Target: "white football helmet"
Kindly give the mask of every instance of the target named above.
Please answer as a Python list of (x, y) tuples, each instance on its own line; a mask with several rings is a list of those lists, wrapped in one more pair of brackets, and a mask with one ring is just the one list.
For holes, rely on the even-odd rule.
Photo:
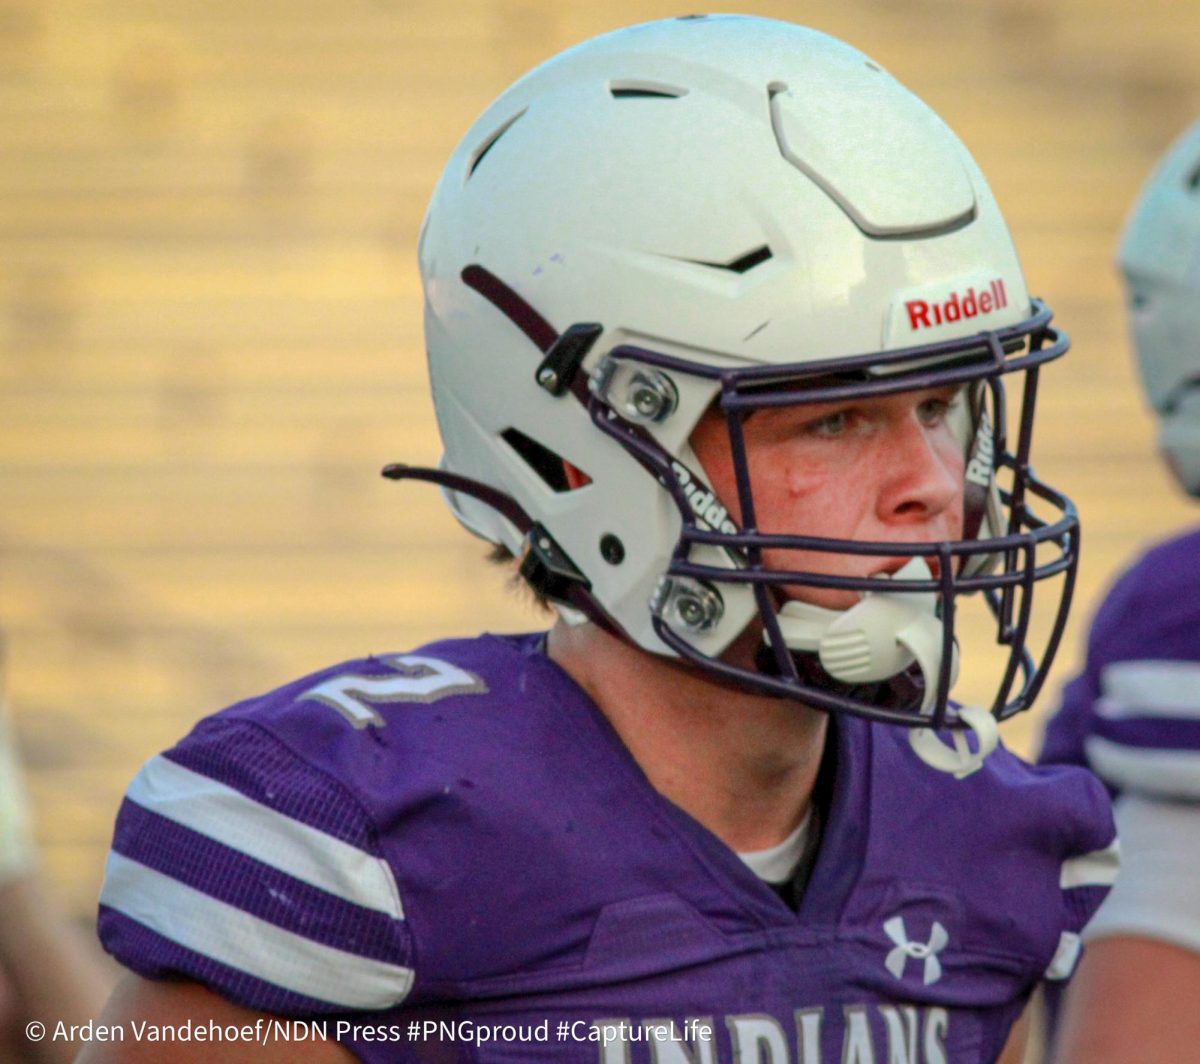
[[(1033, 478), (1028, 459), (1038, 367), (1067, 349), (1043, 305), (1032, 302), (1000, 211), (971, 156), (939, 117), (869, 58), (820, 32), (755, 16), (699, 16), (648, 23), (592, 39), (542, 64), (503, 93), (476, 122), (454, 152), (432, 198), (420, 241), (430, 375), (446, 455), (438, 471), (389, 466), (388, 475), (436, 481), (465, 527), (520, 557), (523, 575), (571, 620), (586, 616), (653, 653), (681, 656), (718, 680), (836, 710), (914, 725), (974, 726), (948, 699), (959, 660), (953, 625), (958, 595), (986, 595), (1010, 657), (989, 715), (1000, 719), (1029, 706), (1060, 637), (1075, 564), (1077, 523), (1071, 503)], [(897, 393), (955, 383), (970, 385), (957, 422), (967, 462), (967, 533), (957, 542), (882, 544), (741, 531), (709, 486), (688, 440), (701, 415), (714, 406), (725, 414), (738, 463), (742, 419), (755, 407)], [(891, 581), (767, 569), (761, 551), (782, 548), (913, 557)], [(1035, 583), (1063, 573), (1050, 643), (1039, 667), (1025, 648)], [(783, 599), (784, 586), (839, 587), (860, 593), (859, 604), (841, 613)], [(734, 667), (721, 654), (752, 623), (764, 634), (757, 668)], [(1020, 371), (1027, 381), (1011, 449), (1006, 438), (1005, 375)], [(753, 515), (753, 484), (743, 467), (740, 513)], [(586, 476), (574, 489), (563, 474), (564, 459)], [(1034, 517), (1035, 497), (1054, 510), (1051, 520)]]
[(1160, 424), (1159, 444), (1181, 486), (1191, 495), (1200, 497), (1200, 125), (1198, 121), (1173, 144), (1143, 187), (1126, 225), (1118, 256), (1129, 300), (1133, 341), (1144, 388)]

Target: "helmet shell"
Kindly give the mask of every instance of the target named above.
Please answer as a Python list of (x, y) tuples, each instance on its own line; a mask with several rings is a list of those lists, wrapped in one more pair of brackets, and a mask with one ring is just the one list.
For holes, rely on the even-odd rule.
[(1200, 125), (1199, 121), (1181, 135), (1164, 156), (1143, 187), (1127, 221), (1119, 249), (1119, 264), (1126, 286), (1133, 343), (1140, 376), (1149, 401), (1160, 423), (1160, 444), (1178, 481), (1187, 493), (1200, 496)]
[[(536, 68), (503, 93), (472, 126), (451, 157), (430, 203), (420, 243), (429, 366), (447, 470), (498, 488), (544, 526), (585, 576), (606, 611), (639, 646), (670, 654), (653, 629), (648, 604), (680, 537), (680, 510), (667, 491), (618, 443), (595, 428), (583, 403), (538, 388), (534, 377), (544, 355), (526, 334), (461, 279), (464, 268), (479, 264), (503, 281), (559, 332), (581, 321), (600, 323), (604, 330), (582, 366), (590, 373), (615, 346), (632, 345), (711, 367), (781, 366), (860, 355), (962, 336), (1020, 322), (1031, 308), (1022, 272), (999, 209), (980, 171), (958, 138), (936, 114), (876, 63), (833, 37), (788, 23), (747, 15), (664, 20), (623, 29), (580, 44)], [(678, 403), (670, 417), (644, 427), (667, 452), (697, 469), (687, 438), (717, 392), (713, 381), (677, 378)], [(453, 511), (470, 530), (517, 553), (522, 537), (508, 521), (474, 499), (448, 491)], [(582, 470), (590, 482), (574, 491), (556, 490), (509, 442), (514, 432)], [(748, 589), (707, 641), (706, 652), (718, 653), (755, 612)], [(600, 542), (615, 535), (625, 550), (619, 565), (605, 558)]]

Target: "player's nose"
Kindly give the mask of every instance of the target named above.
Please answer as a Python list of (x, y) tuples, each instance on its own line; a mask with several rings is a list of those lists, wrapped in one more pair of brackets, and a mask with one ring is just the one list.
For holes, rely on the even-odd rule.
[(877, 505), (880, 519), (891, 524), (920, 524), (960, 510), (964, 487), (964, 459), (943, 426), (927, 426), (916, 416), (899, 419), (887, 435), (884, 452), (878, 456), (881, 478)]

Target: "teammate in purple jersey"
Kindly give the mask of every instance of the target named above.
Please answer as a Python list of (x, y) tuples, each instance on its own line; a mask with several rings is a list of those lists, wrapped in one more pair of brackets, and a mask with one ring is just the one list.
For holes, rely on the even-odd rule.
[[(138, 774), (119, 815), (99, 916), (102, 941), (132, 972), (103, 1017), (131, 1036), (85, 1053), (85, 1061), (161, 1059), (161, 1047), (132, 1038), (140, 1021), (242, 1024), (267, 1046), (208, 1038), (193, 1059), (759, 1064), (980, 1064), (997, 1060), (1033, 988), (1071, 973), (1081, 930), (1115, 876), (1114, 833), (1104, 787), (1079, 768), (1031, 768), (999, 746), (997, 724), (1035, 698), (1060, 635), (1076, 559), (1078, 526), (1071, 502), (1032, 475), (1029, 450), (1039, 369), (1067, 349), (1044, 306), (1030, 297), (998, 207), (964, 146), (928, 108), (858, 51), (816, 32), (766, 19), (726, 16), (669, 20), (606, 34), (555, 57), (504, 92), (464, 137), (433, 196), (420, 242), (430, 375), (446, 455), (438, 470), (389, 466), (388, 476), (436, 482), (465, 527), (518, 559), (522, 576), (559, 614), (549, 633), (464, 639), (342, 664), (215, 715)], [(987, 706), (962, 706), (949, 697), (958, 675), (989, 657), (956, 637), (956, 619), (976, 604), (992, 618), (1003, 661)], [(1030, 644), (1034, 606), (1049, 616), (1041, 661)]]
[[(1200, 1017), (1194, 1003), (1200, 996), (1200, 687), (1200, 530), (1190, 530), (1149, 550), (1120, 577), (1102, 605), (1090, 630), (1085, 671), (1064, 690), (1061, 708), (1048, 726), (1041, 762), (1088, 764), (1118, 797), (1115, 809), (1123, 840), (1125, 871), (1088, 931), (1090, 945), (1063, 1015), (1060, 1057), (1064, 1064), (1107, 1064), (1135, 1059), (1141, 1064), (1168, 1064), (1200, 1058)], [(1143, 383), (1160, 425), (1160, 449), (1183, 490), (1200, 498), (1200, 123), (1196, 123), (1176, 142), (1144, 187), (1126, 228), (1119, 257), (1131, 307), (1134, 346)]]

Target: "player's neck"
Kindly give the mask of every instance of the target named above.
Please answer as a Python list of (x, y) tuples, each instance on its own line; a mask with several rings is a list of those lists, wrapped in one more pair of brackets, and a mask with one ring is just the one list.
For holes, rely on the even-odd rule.
[(710, 683), (692, 671), (646, 653), (588, 624), (571, 628), (560, 622), (549, 635), (548, 654), (592, 697), (656, 789), (738, 851), (762, 849), (778, 843), (794, 829), (807, 810), (824, 748), (827, 717), (795, 703), (736, 691)]

